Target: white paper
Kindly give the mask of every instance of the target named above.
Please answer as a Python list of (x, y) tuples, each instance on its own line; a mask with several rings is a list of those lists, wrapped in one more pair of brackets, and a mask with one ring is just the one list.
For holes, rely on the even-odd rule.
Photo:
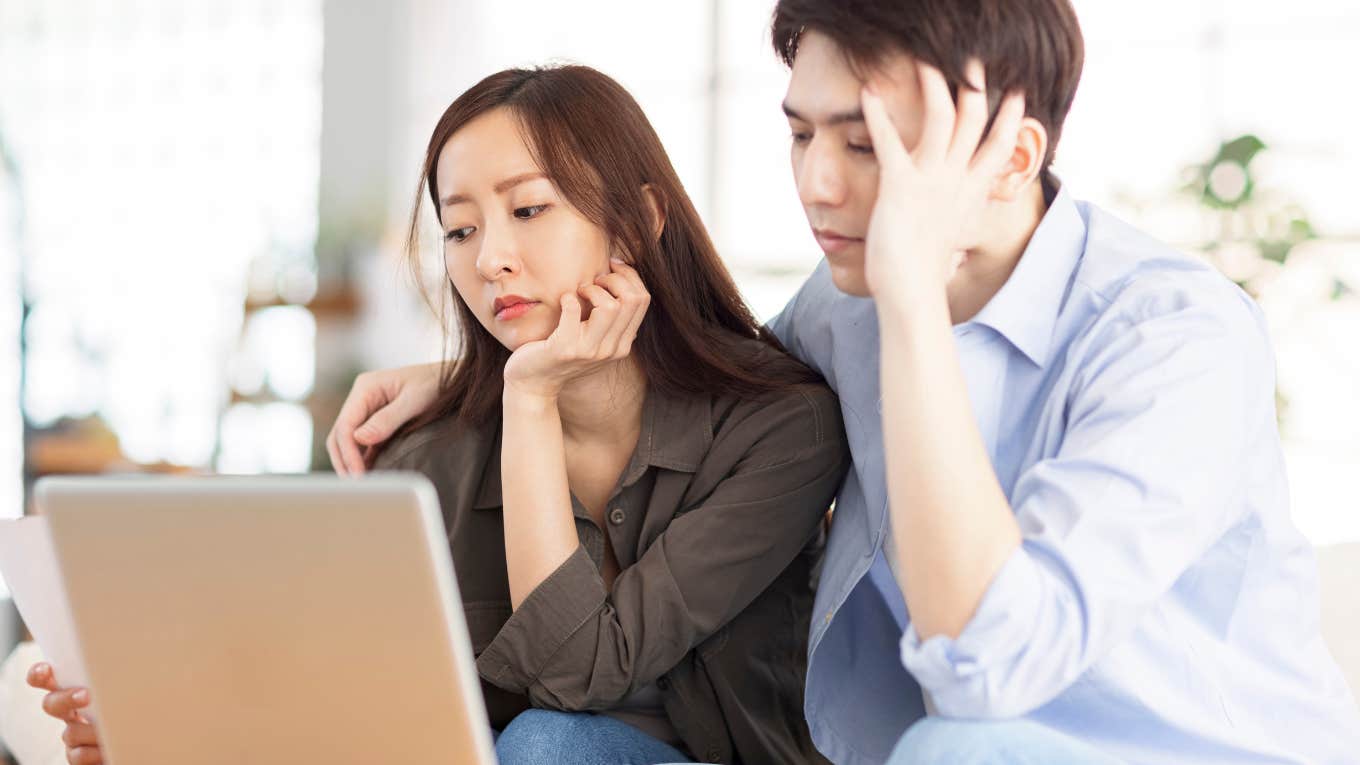
[(8, 585), (19, 613), (52, 667), (57, 684), (62, 687), (88, 687), (88, 680), (61, 576), (52, 544), (47, 519), (41, 515), (14, 520), (0, 520), (0, 571)]

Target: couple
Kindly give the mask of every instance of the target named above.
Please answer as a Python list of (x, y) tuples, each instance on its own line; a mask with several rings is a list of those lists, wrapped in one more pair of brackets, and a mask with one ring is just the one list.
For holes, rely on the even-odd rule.
[[(1068, 195), (1048, 168), (1080, 75), (1084, 45), (1068, 0), (780, 0), (772, 22), (775, 50), (792, 69), (786, 100), (794, 182), (826, 259), (770, 327), (759, 327), (740, 299), (646, 118), (618, 84), (585, 67), (501, 71), (451, 104), (432, 134), (421, 183), (443, 230), (443, 252), (462, 337), (456, 362), (361, 375), (327, 442), (338, 473), (407, 468), (428, 474), (438, 488), (501, 763), (832, 762), (849, 763), (1342, 763), (1360, 749), (1360, 716), (1319, 635), (1315, 561), (1288, 516), (1273, 397), (1273, 363), (1259, 311), (1224, 278)], [(102, 762), (96, 731), (81, 714), (89, 692), (55, 687), (48, 666), (36, 666), (29, 682), (50, 691), (43, 706), (64, 721), (70, 762)], [(419, 195), (409, 245), (418, 255)]]

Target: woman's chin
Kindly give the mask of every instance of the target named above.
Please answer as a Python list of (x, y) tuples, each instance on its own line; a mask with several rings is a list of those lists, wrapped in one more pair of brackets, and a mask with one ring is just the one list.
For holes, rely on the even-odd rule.
[(551, 332), (538, 329), (522, 328), (504, 329), (496, 334), (496, 338), (512, 353), (524, 345), (545, 340), (550, 336)]

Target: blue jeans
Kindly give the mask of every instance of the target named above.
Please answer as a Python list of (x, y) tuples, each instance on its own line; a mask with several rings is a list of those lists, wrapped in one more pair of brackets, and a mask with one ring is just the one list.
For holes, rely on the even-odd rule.
[(1118, 760), (1077, 740), (1036, 723), (1024, 720), (982, 721), (955, 720), (931, 717), (915, 723), (898, 742), (887, 765), (1123, 765)]
[(530, 709), (518, 715), (496, 737), (495, 750), (500, 765), (652, 765), (689, 761), (689, 756), (628, 724), (607, 716), (587, 713), (570, 713), (536, 709)]

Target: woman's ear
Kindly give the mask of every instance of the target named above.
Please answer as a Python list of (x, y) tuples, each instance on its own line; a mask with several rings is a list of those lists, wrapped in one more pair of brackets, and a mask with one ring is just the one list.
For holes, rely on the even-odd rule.
[(1015, 147), (1009, 161), (993, 182), (990, 198), (995, 201), (1012, 202), (1020, 198), (1020, 193), (1037, 179), (1043, 168), (1043, 163), (1047, 153), (1048, 141), (1047, 131), (1039, 121), (1027, 116), (1022, 122)]
[(665, 227), (666, 217), (664, 201), (658, 191), (650, 184), (644, 184), (642, 188), (643, 194), (649, 208), (652, 226), (653, 241), (659, 240)]

